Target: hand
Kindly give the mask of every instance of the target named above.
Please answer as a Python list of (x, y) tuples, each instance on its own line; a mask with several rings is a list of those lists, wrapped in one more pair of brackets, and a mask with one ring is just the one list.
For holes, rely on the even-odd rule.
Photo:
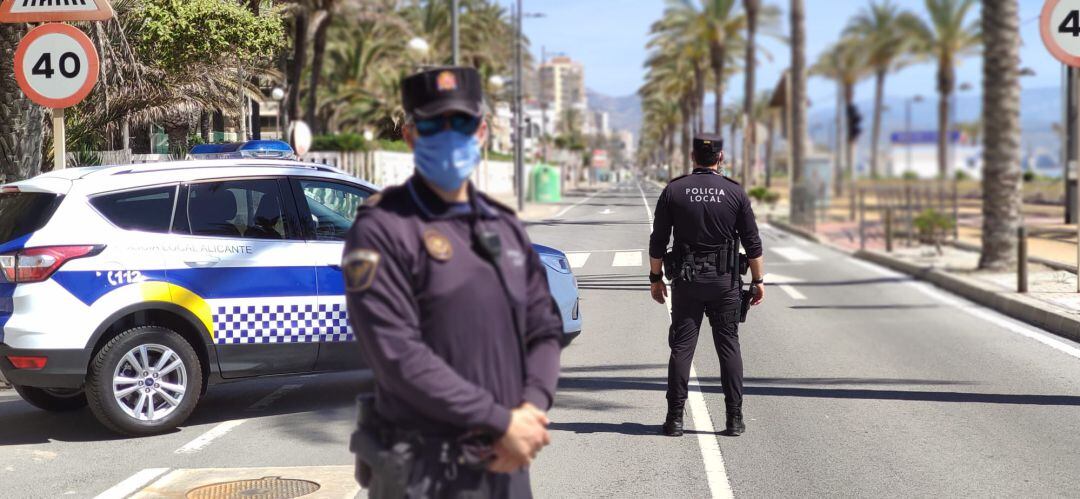
[(660, 281), (661, 282), (651, 283), (650, 285), (650, 289), (652, 297), (657, 303), (664, 304), (665, 302), (665, 297), (667, 297), (668, 293), (667, 287), (664, 282)]
[(533, 405), (529, 403), (525, 403), (511, 411), (511, 421), (506, 433), (497, 441), (494, 447), (496, 458), (488, 465), (488, 470), (495, 473), (511, 473), (529, 465), (543, 447), (550, 444), (550, 437), (546, 429), (550, 422), (545, 414)]
[(763, 282), (762, 284), (757, 284), (752, 286), (754, 294), (751, 302), (751, 306), (755, 306), (759, 305), (764, 301), (765, 295), (765, 290)]

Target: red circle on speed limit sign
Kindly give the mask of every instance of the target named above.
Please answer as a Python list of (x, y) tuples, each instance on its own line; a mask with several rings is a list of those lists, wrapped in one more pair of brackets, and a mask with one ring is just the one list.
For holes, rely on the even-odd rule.
[(64, 24), (51, 23), (43, 25), (30, 31), (19, 43), (14, 57), (16, 82), (30, 100), (40, 105), (55, 109), (71, 108), (87, 97), (97, 82), (99, 71), (99, 61), (94, 45), (87, 35), (77, 28)]

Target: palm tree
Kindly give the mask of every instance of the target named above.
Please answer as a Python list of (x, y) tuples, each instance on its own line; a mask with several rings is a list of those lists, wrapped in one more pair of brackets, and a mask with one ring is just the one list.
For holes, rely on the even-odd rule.
[(1021, 221), (1020, 120), (1020, 42), (1018, 4), (1016, 0), (983, 0), (982, 5), (982, 31), (985, 42), (985, 54), (983, 72), (983, 108), (985, 128), (984, 142), (983, 207), (982, 250), (978, 267), (985, 269), (1004, 270), (1015, 262), (1016, 233)]
[(807, 121), (806, 110), (807, 69), (806, 64), (806, 46), (805, 13), (803, 0), (792, 0), (790, 7), (792, 64), (791, 71), (791, 101), (787, 104), (792, 107), (792, 125), (789, 136), (792, 151), (793, 167), (791, 174), (792, 189), (791, 193), (790, 218), (793, 223), (804, 224), (812, 220), (813, 210), (807, 210), (806, 196), (810, 194), (799, 188), (802, 178), (802, 167), (805, 157)]
[(42, 133), (45, 115), (43, 108), (32, 103), (20, 90), (14, 78), (14, 53), (18, 43), (27, 30), (26, 24), (0, 24), (0, 172), (4, 177), (1, 181), (11, 182), (35, 176), (40, 172), (42, 159)]
[(914, 39), (916, 50), (936, 60), (937, 64), (936, 86), (939, 94), (938, 115), (938, 154), (939, 176), (946, 179), (948, 172), (948, 148), (947, 139), (948, 135), (950, 102), (955, 88), (955, 69), (961, 59), (976, 52), (981, 42), (981, 30), (977, 20), (969, 22), (967, 18), (972, 8), (976, 4), (976, 0), (924, 0), (929, 20), (913, 19), (905, 28)]
[(721, 133), (723, 107), (723, 96), (725, 89), (727, 71), (726, 66), (743, 42), (741, 35), (746, 25), (746, 15), (736, 8), (737, 0), (701, 0), (700, 7), (691, 0), (668, 0), (663, 19), (693, 43), (701, 43), (707, 48), (708, 64), (712, 71), (715, 98), (714, 117), (714, 133)]
[[(842, 102), (836, 108), (838, 123), (846, 122), (844, 117), (848, 106), (853, 104), (856, 84), (868, 75), (871, 68), (867, 63), (868, 51), (861, 40), (848, 37), (824, 51), (809, 72), (813, 75), (822, 76), (835, 81), (839, 88)], [(834, 189), (837, 196), (843, 196), (844, 169), (850, 178), (854, 178), (854, 150), (857, 140), (851, 139), (846, 126), (837, 130), (837, 134), (845, 144), (843, 152), (837, 151), (838, 156), (842, 157), (844, 168), (837, 170), (834, 176)]]
[(903, 27), (913, 25), (917, 20), (912, 13), (902, 10), (888, 0), (873, 2), (850, 21), (845, 31), (846, 35), (857, 38), (861, 46), (866, 47), (869, 66), (873, 68), (875, 79), (875, 90), (871, 142), (871, 156), (870, 163), (871, 177), (876, 178), (880, 176), (879, 159), (879, 147), (886, 76), (891, 72), (897, 69), (905, 62), (903, 58), (911, 52), (911, 43)]

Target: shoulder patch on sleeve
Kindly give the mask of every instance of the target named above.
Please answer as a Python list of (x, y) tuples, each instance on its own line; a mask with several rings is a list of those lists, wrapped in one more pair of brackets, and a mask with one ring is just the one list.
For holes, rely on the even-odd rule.
[(376, 251), (368, 249), (356, 249), (344, 256), (342, 266), (347, 291), (353, 293), (362, 292), (370, 288), (375, 279), (379, 264), (382, 256)]

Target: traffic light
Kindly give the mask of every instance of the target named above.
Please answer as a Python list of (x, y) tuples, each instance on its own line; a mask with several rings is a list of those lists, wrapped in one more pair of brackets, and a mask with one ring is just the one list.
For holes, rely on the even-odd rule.
[(862, 130), (861, 126), (862, 116), (857, 106), (850, 104), (847, 107), (847, 123), (848, 137), (849, 141), (855, 141), (861, 136)]

